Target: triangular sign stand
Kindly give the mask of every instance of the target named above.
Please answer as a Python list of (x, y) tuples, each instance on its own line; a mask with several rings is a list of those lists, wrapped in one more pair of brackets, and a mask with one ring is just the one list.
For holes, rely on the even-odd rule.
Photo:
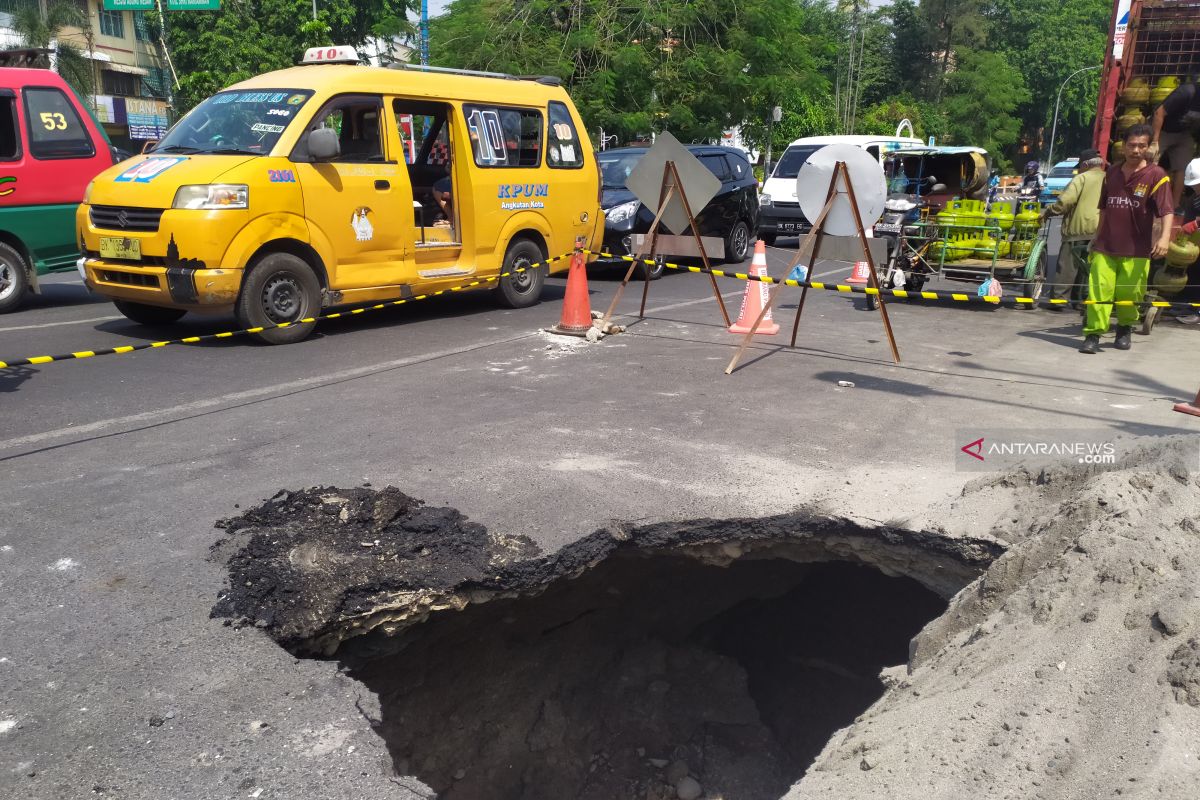
[[(870, 250), (863, 223), (859, 211), (853, 186), (845, 162), (839, 161), (835, 165), (830, 181), (826, 203), (803, 241), (798, 248), (796, 256), (784, 274), (789, 274), (807, 251), (813, 253), (809, 261), (811, 282), (811, 269), (815, 267), (816, 258), (826, 219), (839, 195), (846, 195), (853, 215), (866, 262), (870, 265), (870, 279), (869, 288), (878, 292), (879, 309), (895, 363), (900, 363), (900, 357), (889, 319), (883, 295), (879, 290), (881, 285)], [(725, 374), (730, 374), (736, 367), (753, 338), (755, 332), (776, 301), (785, 284), (781, 281), (772, 288), (766, 303), (725, 370)], [(800, 317), (809, 288), (806, 284), (803, 288), (794, 324), (791, 344), (794, 348)]]
[[(691, 208), (674, 162), (668, 160), (664, 165), (658, 210), (650, 228), (650, 232), (635, 255), (600, 324), (602, 329), (606, 328), (612, 317), (616, 307), (637, 266), (646, 255), (646, 244), (649, 244), (648, 256), (652, 261), (656, 255), (660, 222), (672, 196), (677, 194), (684, 208), (692, 234), (696, 241), (705, 269), (709, 276), (716, 299), (727, 327), (731, 324), (730, 319), (715, 278), (711, 271), (711, 266)], [(649, 269), (646, 270), (639, 316), (644, 318), (649, 286)]]

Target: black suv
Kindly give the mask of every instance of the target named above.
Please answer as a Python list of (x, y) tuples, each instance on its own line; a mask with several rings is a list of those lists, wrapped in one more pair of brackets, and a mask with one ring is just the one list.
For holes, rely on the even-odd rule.
[[(744, 262), (758, 222), (758, 185), (746, 156), (740, 151), (726, 147), (706, 145), (690, 145), (687, 149), (722, 182), (720, 190), (703, 209), (698, 211), (697, 219), (701, 235), (722, 238), (725, 243), (725, 260), (733, 263)], [(641, 204), (625, 185), (627, 178), (648, 149), (643, 147), (628, 147), (598, 152), (597, 156), (602, 178), (601, 205), (606, 214), (604, 251), (618, 255), (633, 254), (633, 235), (648, 232), (655, 215)], [(663, 268), (660, 264), (651, 270), (650, 279), (661, 277)]]

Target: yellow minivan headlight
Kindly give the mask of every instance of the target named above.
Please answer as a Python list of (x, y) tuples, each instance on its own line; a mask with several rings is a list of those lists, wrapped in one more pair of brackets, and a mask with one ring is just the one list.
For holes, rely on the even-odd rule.
[(83, 204), (90, 204), (90, 198), (91, 194), (95, 181), (91, 180), (87, 185), (84, 192), (83, 199)]
[(177, 190), (172, 207), (178, 209), (214, 210), (219, 209), (248, 209), (248, 185), (206, 184), (204, 185), (183, 185)]

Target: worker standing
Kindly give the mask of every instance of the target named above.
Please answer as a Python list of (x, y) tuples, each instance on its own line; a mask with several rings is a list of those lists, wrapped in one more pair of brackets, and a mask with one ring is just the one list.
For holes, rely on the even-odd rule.
[[(1072, 307), (1078, 307), (1081, 300), (1086, 299), (1086, 284), (1088, 273), (1088, 250), (1099, 224), (1099, 201), (1105, 177), (1102, 159), (1098, 150), (1085, 148), (1080, 154), (1076, 174), (1055, 202), (1042, 212), (1042, 220), (1054, 216), (1064, 216), (1055, 277), (1051, 287), (1051, 300), (1068, 300)], [(1051, 304), (1047, 307), (1060, 312), (1066, 304)]]
[(1174, 203), (1178, 206), (1183, 186), (1183, 173), (1187, 165), (1196, 155), (1195, 133), (1200, 127), (1200, 88), (1192, 81), (1179, 86), (1161, 103), (1152, 116), (1152, 144), (1157, 147), (1158, 152), (1150, 157), (1157, 162), (1163, 155), (1167, 157), (1168, 170), (1173, 188)]
[[(1124, 135), (1124, 162), (1110, 167), (1106, 173), (1099, 200), (1100, 219), (1089, 262), (1089, 296), (1092, 302), (1087, 308), (1083, 331), (1085, 339), (1080, 353), (1098, 354), (1100, 336), (1108, 331), (1114, 301), (1123, 301), (1116, 308), (1118, 323), (1115, 347), (1121, 350), (1130, 350), (1132, 329), (1139, 319), (1139, 305), (1145, 296), (1151, 258), (1162, 258), (1167, 252), (1172, 232), (1170, 220), (1174, 207), (1169, 178), (1163, 169), (1147, 160), (1153, 132), (1149, 125), (1139, 124), (1131, 127)], [(1156, 222), (1160, 226), (1157, 235), (1154, 230)]]

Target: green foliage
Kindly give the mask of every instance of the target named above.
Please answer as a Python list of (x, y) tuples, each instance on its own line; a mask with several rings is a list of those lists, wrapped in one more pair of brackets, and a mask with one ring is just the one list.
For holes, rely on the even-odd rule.
[[(25, 46), (31, 48), (48, 48), (52, 41), (57, 41), (57, 60), (58, 72), (82, 97), (93, 93), (94, 79), (91, 62), (77, 46), (59, 37), (64, 28), (85, 28), (89, 22), (78, 6), (66, 0), (54, 0), (45, 7), (45, 15), (36, 4), (17, 7), (13, 12), (11, 27)], [(49, 67), (48, 61), (42, 66)]]
[(985, 148), (998, 160), (1002, 160), (1001, 151), (1010, 143), (1015, 141), (1021, 130), (1020, 120), (1013, 113), (1021, 104), (1030, 101), (1030, 94), (1018, 69), (1001, 53), (961, 49), (957, 54), (956, 69), (946, 76), (943, 107), (946, 118), (948, 144), (973, 145)]
[(170, 14), (167, 21), (171, 51), (179, 78), (176, 105), (182, 112), (220, 89), (263, 72), (295, 65), (307, 47), (326, 44), (349, 44), (360, 48), (370, 37), (395, 35), (410, 30), (404, 15), (415, 0), (319, 0), (317, 21), (312, 19), (312, 0), (226, 0), (219, 12), (194, 12)]
[(625, 140), (667, 128), (684, 141), (716, 139), (722, 131), (746, 120), (766, 120), (772, 107), (787, 98), (818, 98), (827, 91), (822, 69), (834, 49), (820, 32), (828, 26), (829, 7), (813, 0), (744, 0), (735, 4), (722, 0), (652, 0), (644, 3), (616, 4), (604, 0), (454, 0), (447, 15), (432, 22), (431, 59), (438, 65), (522, 74), (550, 74), (565, 80), (590, 130), (601, 127)]
[[(1049, 137), (1056, 96), (1064, 80), (1078, 69), (1090, 66), (1102, 66), (1112, 5), (1111, 0), (1074, 0), (1069, 4), (1036, 3), (1029, 0), (995, 0), (992, 43), (1022, 74), (1025, 84), (1030, 90), (1030, 98), (1016, 109), (1027, 132), (1043, 128)], [(1090, 142), (1092, 122), (1095, 114), (1100, 71), (1092, 70), (1076, 76), (1063, 89), (1055, 151), (1070, 155), (1062, 148), (1077, 149)]]

